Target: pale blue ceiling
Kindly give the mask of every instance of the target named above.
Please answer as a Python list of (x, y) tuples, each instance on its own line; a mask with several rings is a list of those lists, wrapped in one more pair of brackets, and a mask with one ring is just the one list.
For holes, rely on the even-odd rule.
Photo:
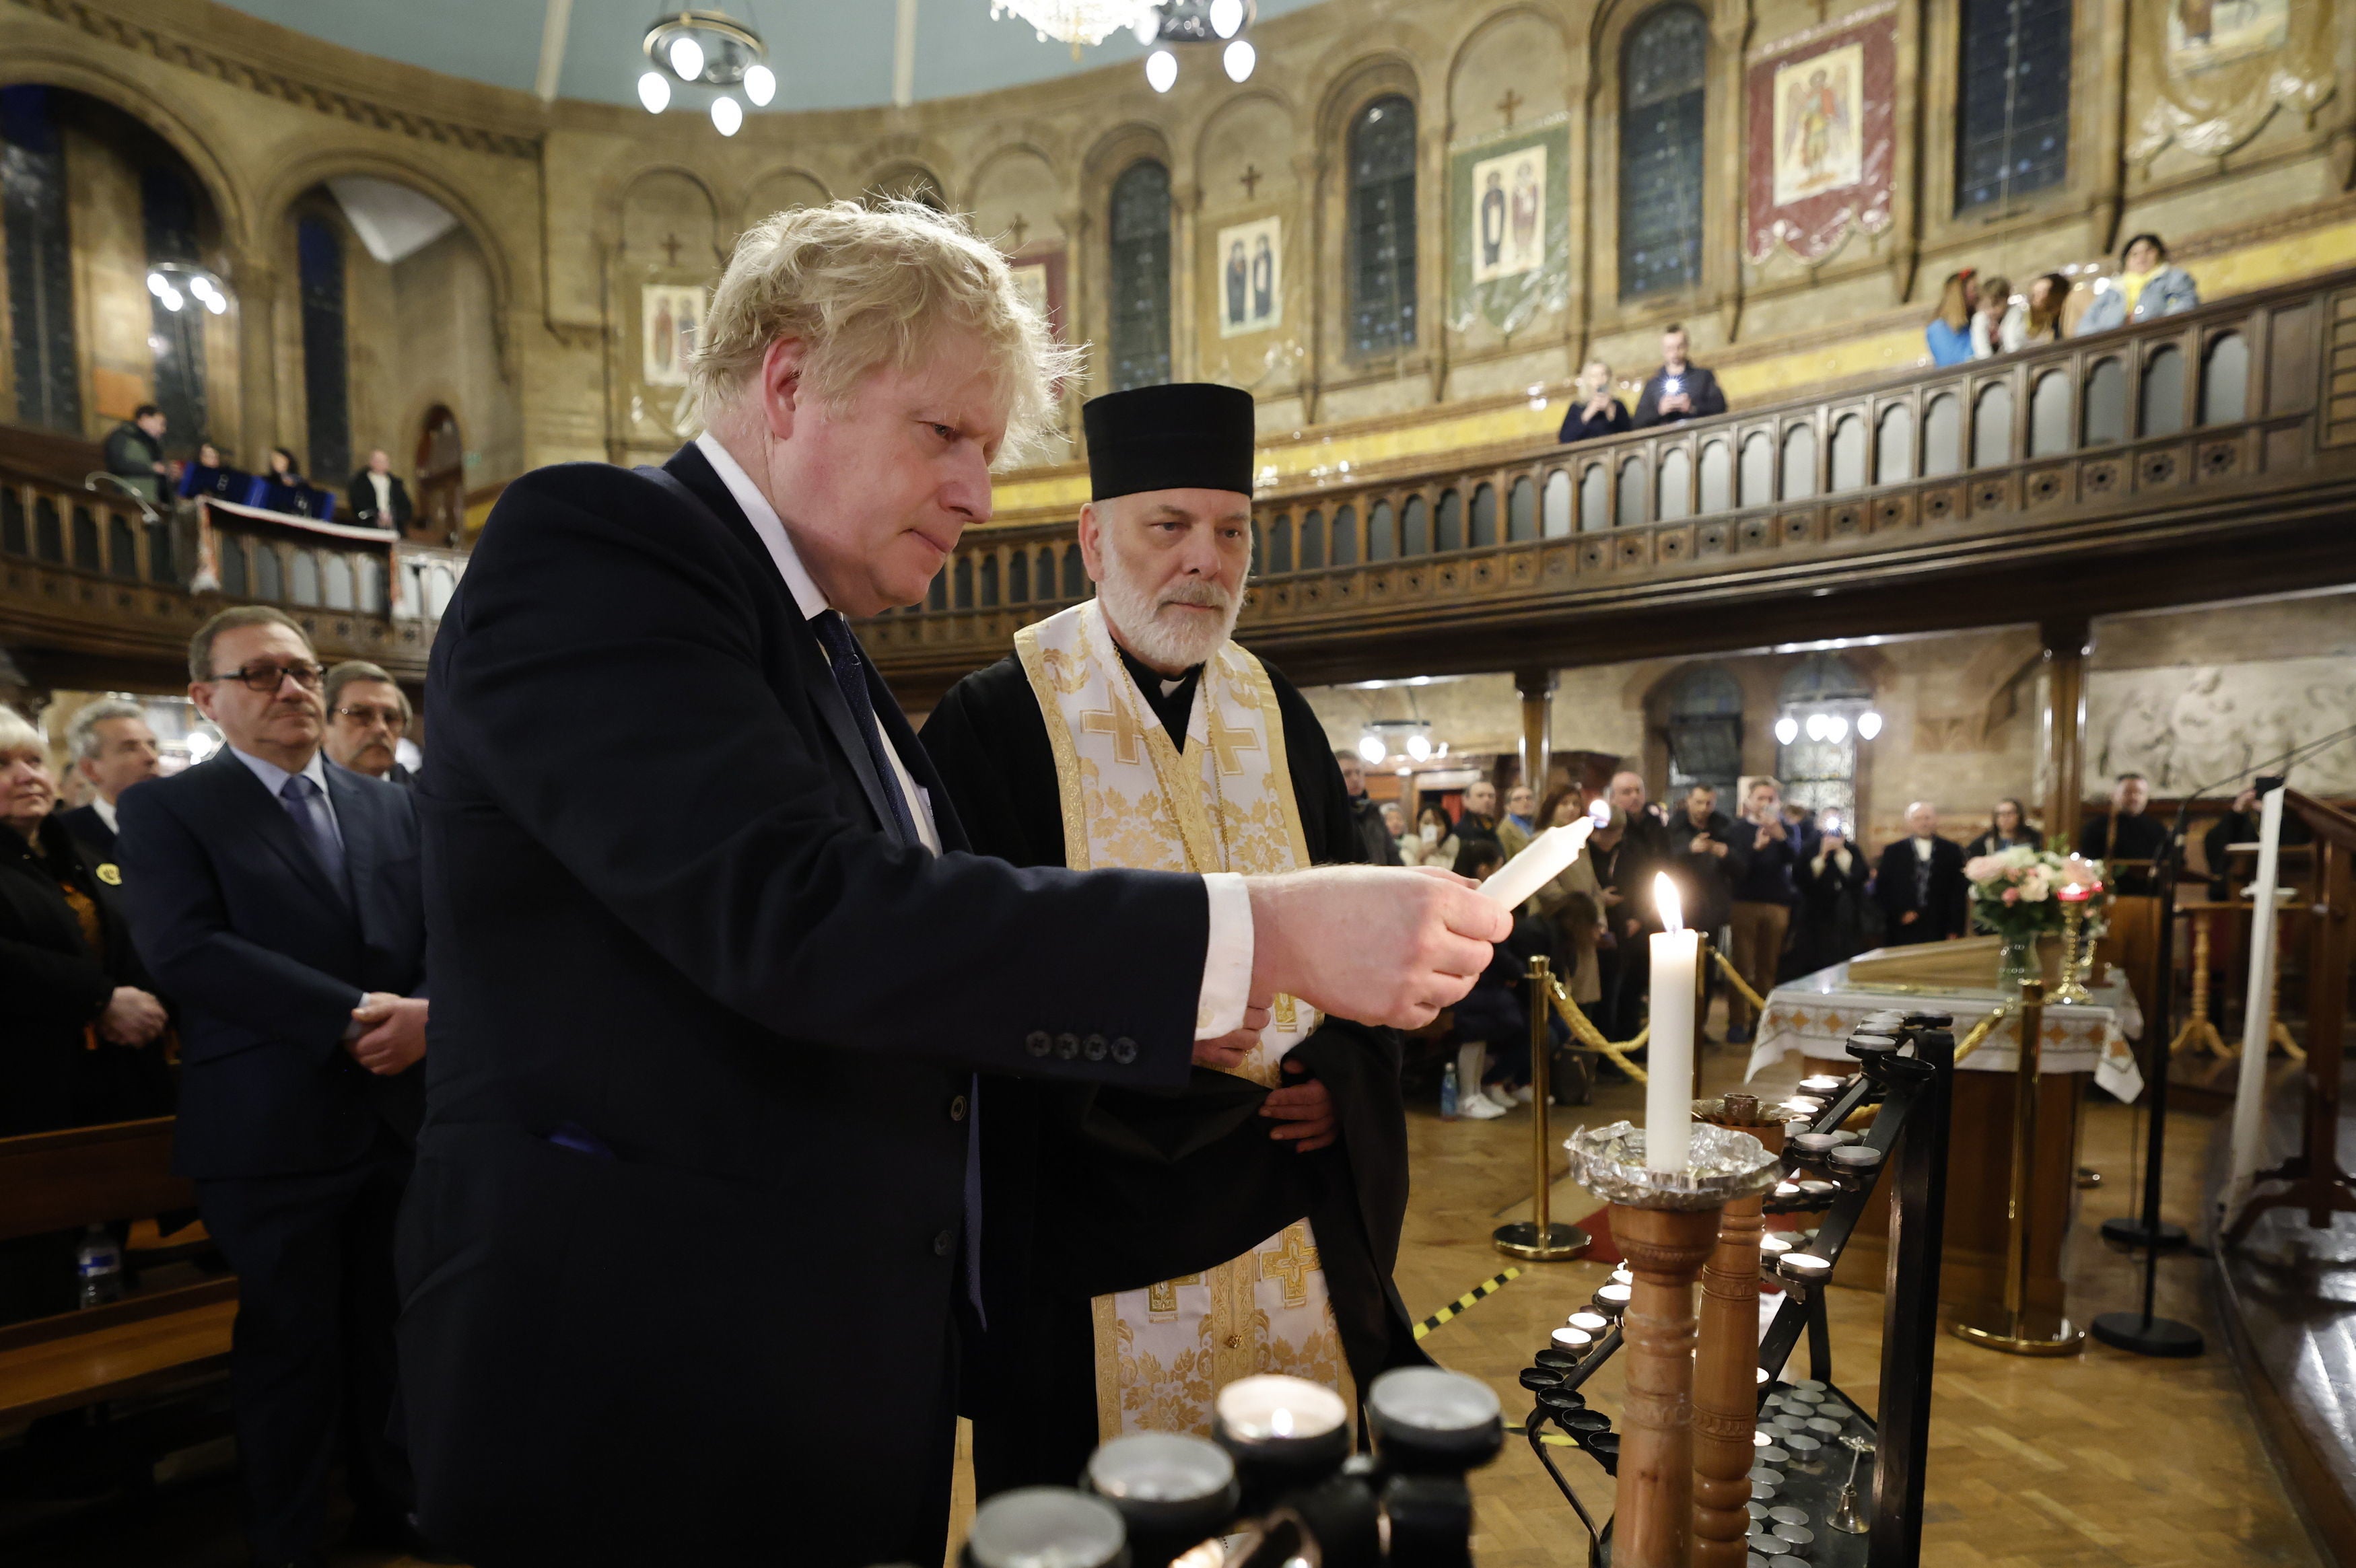
[[(529, 92), (535, 85), (545, 0), (231, 0), (238, 10), (329, 42), (444, 73)], [(769, 111), (849, 108), (890, 102), (896, 0), (702, 0), (701, 9), (722, 9), (754, 25), (766, 43), (780, 85)], [(989, 0), (918, 0), (914, 91), (922, 100), (1017, 86), (1125, 61), (1135, 68), (1146, 51), (1122, 32), (1073, 61), (1069, 45), (1039, 40), (1031, 27), (1013, 17), (992, 21)], [(635, 104), (635, 80), (646, 67), (639, 43), (657, 12), (680, 8), (687, 0), (574, 0), (559, 92), (568, 98)], [(1183, 70), (1216, 72), (1215, 51), (1194, 46), (1181, 52)], [(1303, 8), (1314, 0), (1258, 0), (1262, 19)]]

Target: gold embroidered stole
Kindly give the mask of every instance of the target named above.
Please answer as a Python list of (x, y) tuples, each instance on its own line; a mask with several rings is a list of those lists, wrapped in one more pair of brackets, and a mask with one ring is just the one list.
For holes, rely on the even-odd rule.
[[(1016, 634), (1016, 650), (1044, 713), (1059, 780), (1068, 866), (1268, 874), (1311, 864), (1286, 759), (1280, 712), (1266, 671), (1249, 653), (1229, 641), (1202, 670), (1185, 736), (1172, 738), (1122, 663), (1098, 604), (1090, 600)], [(1100, 1436), (1148, 1430), (1210, 1434), (1212, 1395), (1222, 1383), (1258, 1372), (1282, 1371), (1343, 1389), (1346, 1375), (1312, 1233), (1303, 1219), (1243, 1255), (1205, 1272), (1094, 1299)], [(1288, 997), (1275, 997), (1269, 1026), (1237, 1073), (1267, 1087), (1280, 1083), (1281, 1057), (1318, 1027), (1316, 1009)]]

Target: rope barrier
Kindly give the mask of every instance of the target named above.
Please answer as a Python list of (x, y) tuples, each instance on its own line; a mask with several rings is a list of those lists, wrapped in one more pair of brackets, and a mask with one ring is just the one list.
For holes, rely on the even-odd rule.
[(1632, 1061), (1626, 1053), (1641, 1046), (1649, 1034), (1649, 1025), (1633, 1040), (1621, 1045), (1610, 1042), (1586, 1016), (1561, 984), (1558, 981), (1548, 988), (1556, 1010), (1575, 1037), (1590, 1050), (1609, 1059), (1639, 1084), (1648, 1081), (1644, 1068)]
[(1763, 1017), (1767, 1003), (1753, 990), (1726, 955), (1704, 937), (1703, 944), (1729, 982), (1745, 999), (1756, 1015)]

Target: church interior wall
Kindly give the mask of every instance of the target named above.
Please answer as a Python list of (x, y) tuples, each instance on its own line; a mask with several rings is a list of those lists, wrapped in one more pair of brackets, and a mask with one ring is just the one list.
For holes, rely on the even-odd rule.
[[(696, 116), (531, 97), (361, 56), (212, 5), (95, 0), (73, 19), (15, 6), (0, 21), (14, 79), (104, 74), (186, 131), (217, 197), (236, 214), (222, 246), (245, 310), (297, 314), (275, 239), (286, 201), (338, 163), (414, 176), (466, 209), (500, 300), (519, 435), (481, 450), (486, 485), (537, 462), (596, 455), (637, 461), (676, 441), (675, 398), (639, 376), (637, 287), (653, 281), (644, 208), (672, 199), (641, 180), (667, 168), (703, 188), (702, 238), (661, 272), (707, 285), (740, 230), (768, 206), (861, 193), (879, 179), (920, 176), (994, 233), (1064, 255), (1061, 291), (1072, 336), (1101, 346), (1108, 283), (1105, 198), (1117, 166), (1151, 148), (1173, 176), (1173, 371), (1251, 385), (1271, 441), (1323, 429), (1356, 461), (1373, 461), (1406, 424), (1462, 425), (1451, 403), (1512, 398), (1479, 428), (1487, 440), (1536, 434), (1559, 418), (1561, 383), (1590, 353), (1608, 357), (1628, 393), (1655, 359), (1659, 325), (1681, 318), (1739, 404), (1907, 368), (1922, 358), (1921, 327), (1946, 272), (1965, 263), (2022, 280), (2051, 266), (2110, 261), (2125, 232), (2158, 228), (2211, 294), (2334, 265), (2356, 240), (2356, 6), (2336, 0), (2291, 6), (2280, 42), (2248, 58), (2192, 69), (2155, 8), (2084, 0), (2076, 5), (2067, 176), (1990, 218), (1954, 212), (1959, 0), (1893, 8), (1883, 1), (1708, 0), (1703, 241), (1693, 285), (1622, 300), (1617, 284), (1622, 44), (1658, 7), (1641, 4), (1335, 0), (1258, 25), (1258, 70), (1239, 89), (1194, 59), (1171, 94), (1155, 96), (1132, 67), (1111, 67), (1015, 90), (885, 108), (756, 116), (726, 141)], [(1854, 224), (1824, 256), (1751, 255), (1741, 239), (1750, 70), (1797, 37), (1886, 20), (1893, 37), (1889, 220)], [(1450, 269), (1469, 240), (1454, 232), (1450, 197), (1462, 155), (1536, 128), (1560, 132), (1566, 225), (1536, 308), (1466, 314)], [(1368, 100), (1395, 91), (1416, 107), (1416, 342), (1370, 356), (1348, 345), (1348, 123)], [(1276, 220), (1282, 240), (1281, 324), (1223, 335), (1211, 251), (1248, 214)], [(252, 448), (295, 432), (283, 347), (259, 407), (277, 430), (237, 432)], [(94, 374), (127, 353), (101, 332), (84, 345)], [(244, 77), (205, 63), (231, 58), (257, 62)], [(272, 82), (317, 83), (311, 98)]]

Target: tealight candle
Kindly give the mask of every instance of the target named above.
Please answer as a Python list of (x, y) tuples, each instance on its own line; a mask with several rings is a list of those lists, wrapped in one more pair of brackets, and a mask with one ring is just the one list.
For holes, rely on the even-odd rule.
[(1594, 1336), (1583, 1329), (1566, 1326), (1553, 1330), (1550, 1336), (1555, 1346), (1575, 1354), (1582, 1354), (1594, 1345)]
[(1787, 1505), (1772, 1509), (1768, 1516), (1772, 1524), (1786, 1524), (1805, 1526), (1810, 1523), (1810, 1516), (1803, 1509)]
[(1779, 1199), (1785, 1199), (1797, 1195), (1800, 1189), (1799, 1183), (1787, 1180), (1777, 1183), (1772, 1192), (1772, 1196)]
[(1569, 1327), (1581, 1329), (1591, 1335), (1600, 1335), (1609, 1328), (1609, 1319), (1598, 1313), (1589, 1310), (1582, 1310), (1570, 1315), (1568, 1321)]
[(1623, 1266), (1613, 1269), (1610, 1277), (1610, 1283), (1632, 1285), (1633, 1278), (1633, 1272)]
[(1178, 1434), (1141, 1432), (1112, 1439), (1097, 1449), (1087, 1463), (1086, 1488), (1111, 1502), (1126, 1526), (1134, 1562), (1164, 1562), (1205, 1538), (1233, 1516), (1241, 1499), (1235, 1467), (1226, 1451), (1204, 1439)]
[(1796, 1183), (1802, 1194), (1821, 1195), (1837, 1190), (1837, 1184), (1819, 1179), (1806, 1179)]
[(1793, 1243), (1787, 1238), (1771, 1232), (1762, 1233), (1760, 1244), (1762, 1254), (1772, 1259), (1789, 1252)]
[(1870, 1168), (1881, 1163), (1883, 1157), (1882, 1151), (1862, 1144), (1838, 1146), (1830, 1150), (1830, 1158), (1833, 1164), (1843, 1168), (1859, 1170)]
[(1617, 1317), (1627, 1308), (1633, 1293), (1633, 1286), (1627, 1284), (1609, 1283), (1598, 1288), (1593, 1298), (1596, 1308), (1608, 1317)]
[(1001, 1492), (976, 1509), (967, 1546), (976, 1568), (1032, 1568), (1045, 1563), (1088, 1568), (1125, 1560), (1126, 1530), (1121, 1515), (1103, 1499), (1063, 1488), (1032, 1487)]
[(1805, 1428), (1810, 1432), (1827, 1436), (1837, 1436), (1843, 1429), (1842, 1422), (1820, 1415), (1806, 1420)]
[(1833, 1266), (1829, 1261), (1815, 1254), (1794, 1253), (1784, 1255), (1779, 1262), (1779, 1270), (1787, 1279), (1804, 1284), (1817, 1284), (1828, 1278)]
[(1800, 1092), (1820, 1095), (1830, 1095), (1840, 1092), (1848, 1084), (1847, 1079), (1827, 1074), (1818, 1074), (1803, 1079), (1799, 1085)]
[(1838, 1145), (1834, 1134), (1811, 1132), (1797, 1135), (1790, 1140), (1793, 1147), (1802, 1153), (1812, 1157), (1830, 1154)]
[(1348, 1414), (1341, 1396), (1323, 1385), (1295, 1377), (1268, 1374), (1240, 1379), (1219, 1389), (1214, 1405), (1222, 1434), (1238, 1442), (1300, 1441), (1318, 1437), (1342, 1427)]

